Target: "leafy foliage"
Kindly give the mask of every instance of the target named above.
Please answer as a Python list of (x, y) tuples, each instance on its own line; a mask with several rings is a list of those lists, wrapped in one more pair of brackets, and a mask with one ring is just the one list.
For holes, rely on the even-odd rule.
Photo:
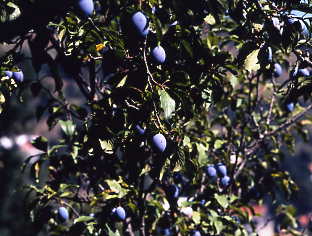
[[(13, 93), (20, 95), (30, 86), (33, 97), (48, 96), (47, 105), (35, 107), (38, 120), (47, 111), (49, 129), (60, 126), (63, 134), (56, 144), (43, 137), (38, 137), (32, 144), (43, 152), (26, 160), (24, 168), (29, 168), (33, 183), (25, 187), (28, 194), (25, 200), (28, 207), (27, 214), (33, 225), (33, 233), (46, 232), (51, 235), (161, 235), (164, 229), (169, 229), (174, 234), (188, 235), (194, 229), (208, 235), (249, 235), (244, 225), (251, 224), (251, 231), (257, 232), (251, 217), (245, 209), (252, 209), (253, 204), (261, 204), (264, 196), (270, 196), (276, 205), (281, 197), (286, 202), (274, 210), (282, 217), (280, 228), (298, 234), (294, 208), (288, 203), (297, 187), (287, 171), (282, 169), (283, 149), (294, 150), (295, 135), (304, 135), (312, 119), (307, 113), (311, 108), (311, 77), (289, 73), (289, 80), (273, 77), (275, 63), (280, 63), (288, 71), (293, 72), (301, 68), (311, 68), (310, 53), (311, 48), (310, 35), (302, 34), (301, 23), (288, 21), (302, 18), (290, 15), (291, 9), (312, 12), (310, 2), (288, 1), (203, 0), (197, 1), (155, 0), (143, 1), (94, 1), (96, 12), (90, 17), (81, 16), (72, 0), (64, 4), (54, 0), (50, 10), (45, 4), (46, 0), (11, 1), (0, 2), (2, 32), (9, 27), (15, 28), (0, 38), (4, 43), (15, 42), (14, 48), (1, 58), (0, 104), (3, 111)], [(26, 78), (21, 84), (4, 75), (4, 71), (18, 71), (22, 43), (29, 43), (33, 66), (38, 74), (46, 64), (54, 80), (53, 89), (47, 86), (46, 78)], [(209, 178), (205, 172), (205, 166), (221, 162), (226, 165), (229, 178), (228, 184), (221, 183), (221, 177)], [(140, 10), (146, 16), (149, 29), (147, 36), (137, 34), (130, 17)], [(150, 50), (161, 44), (166, 53), (166, 61), (160, 65), (153, 61)], [(152, 138), (157, 133), (163, 134), (167, 145), (163, 153), (153, 150)], [(79, 90), (79, 104), (74, 104), (65, 90), (65, 83), (70, 83), (70, 89)], [(127, 217), (124, 221), (116, 219), (111, 211), (120, 206), (124, 208)], [(69, 213), (69, 221), (61, 222), (57, 216), (58, 207), (65, 207)], [(135, 128), (139, 124), (146, 130), (143, 134), (136, 133)], [(44, 13), (31, 20), (25, 17), (39, 12)], [(295, 104), (294, 112), (285, 109), (290, 102)], [(178, 191), (170, 195), (169, 186), (174, 184)], [(291, 55), (296, 58), (294, 63), (287, 60)], [(303, 22), (310, 31), (310, 22)]]

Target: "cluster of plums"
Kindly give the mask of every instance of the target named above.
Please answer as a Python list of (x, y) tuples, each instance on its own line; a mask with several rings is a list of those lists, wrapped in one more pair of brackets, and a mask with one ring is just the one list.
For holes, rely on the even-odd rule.
[(4, 73), (7, 77), (12, 78), (16, 81), (19, 82), (23, 82), (24, 78), (23, 72), (21, 71), (4, 71)]
[[(126, 219), (126, 213), (123, 207), (119, 206), (117, 207), (112, 209), (112, 217), (116, 220), (122, 221)], [(64, 207), (62, 206), (63, 207), (59, 207), (57, 211), (58, 220), (62, 223), (65, 223), (69, 218), (69, 214), (68, 210)]]
[(214, 165), (209, 165), (205, 167), (205, 171), (209, 178), (216, 179), (218, 176), (220, 179), (220, 186), (223, 188), (227, 188), (225, 187), (229, 186), (231, 180), (229, 176), (227, 174), (227, 167), (222, 163), (218, 163)]
[[(167, 144), (166, 138), (165, 138), (163, 134), (157, 133), (159, 134), (154, 135), (151, 140), (152, 144), (153, 147), (155, 151), (159, 153), (163, 153), (165, 151)], [(142, 126), (139, 125), (137, 125), (134, 127), (137, 133), (142, 136), (145, 136), (146, 132), (146, 130), (140, 127)]]
[[(291, 79), (295, 79), (299, 77), (308, 77), (312, 76), (312, 70), (308, 68), (299, 68), (301, 69), (296, 68), (291, 71), (289, 76), (290, 76)], [(274, 63), (273, 75), (276, 79), (277, 78), (281, 76), (283, 71), (282, 66), (278, 63)], [(291, 101), (285, 104), (285, 108), (287, 112), (291, 112), (293, 111), (295, 107), (295, 103)]]
[[(146, 17), (142, 12), (138, 11), (132, 15), (132, 23), (138, 35), (142, 37), (146, 37), (149, 32), (148, 21)], [(164, 63), (166, 59), (166, 54), (164, 49), (162, 46), (158, 45), (152, 49), (151, 54), (152, 58), (155, 63), (160, 64)]]

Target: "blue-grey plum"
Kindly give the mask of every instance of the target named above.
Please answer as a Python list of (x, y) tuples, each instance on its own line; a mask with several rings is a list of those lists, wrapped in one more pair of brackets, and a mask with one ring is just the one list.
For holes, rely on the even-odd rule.
[(226, 166), (222, 163), (218, 163), (217, 165), (216, 163), (216, 168), (218, 173), (220, 174), (218, 175), (225, 176), (227, 175), (227, 170)]
[(214, 166), (212, 165), (208, 165), (205, 169), (205, 171), (208, 176), (212, 178), (217, 176), (217, 172)]
[(119, 207), (113, 209), (112, 211), (114, 216), (118, 219), (123, 221), (123, 219), (124, 221), (126, 217), (126, 213), (123, 207), (119, 206)]
[(288, 112), (292, 112), (294, 109), (294, 103), (292, 102), (287, 104), (286, 103), (286, 108)]
[(138, 124), (134, 127), (136, 132), (140, 135), (144, 135), (145, 131), (145, 129), (144, 129), (139, 125)]
[(69, 215), (68, 210), (64, 207), (59, 207), (58, 210), (58, 218), (61, 222), (65, 222), (69, 219)]
[(174, 26), (178, 24), (178, 21), (175, 21), (168, 26)]
[(180, 190), (178, 186), (177, 188), (177, 186), (173, 184), (171, 185), (167, 188), (167, 194), (170, 199), (176, 199), (178, 198), (180, 194)]
[(155, 14), (156, 10), (156, 7), (154, 5), (152, 8), (152, 14)]
[(203, 206), (205, 205), (206, 201), (207, 200), (203, 199), (200, 201), (200, 205)]
[(166, 148), (166, 144), (167, 145), (165, 137), (161, 134), (157, 134), (153, 136), (152, 141), (153, 146), (156, 150), (156, 151), (160, 152), (164, 152)]
[(173, 175), (174, 181), (177, 183), (181, 183), (183, 181), (183, 177), (181, 173), (179, 172), (174, 172)]
[(149, 33), (148, 22), (146, 16), (141, 12), (139, 11), (132, 15), (132, 22), (135, 28), (140, 36), (144, 36), (144, 37)]
[(4, 74), (10, 78), (13, 76), (13, 72), (11, 71), (4, 71)]
[(298, 76), (302, 76), (306, 77), (310, 76), (310, 71), (306, 68), (302, 69), (299, 69), (297, 75)]
[(194, 230), (191, 232), (191, 236), (201, 236), (201, 235), (200, 231), (196, 230)]
[(230, 177), (229, 176), (225, 176), (223, 177), (222, 177), (220, 181), (221, 187), (225, 188), (226, 187), (230, 184)]
[(13, 72), (13, 77), (15, 81), (19, 82), (23, 82), (24, 78), (23, 72), (21, 71), (17, 71), (19, 72)]
[(166, 54), (165, 51), (162, 46), (158, 45), (160, 46), (156, 46), (152, 51), (152, 56), (155, 62), (159, 63), (160, 64), (164, 63), (166, 58)]
[(161, 231), (161, 235), (166, 236), (171, 236), (172, 235), (172, 231), (168, 228), (163, 229)]
[(300, 34), (305, 38), (309, 38), (310, 34), (310, 33), (306, 25), (303, 20), (299, 20), (300, 26)]
[(78, 6), (80, 10), (85, 16), (89, 16), (92, 15), (92, 14), (94, 10), (94, 4), (93, 0), (78, 0)]
[(258, 56), (259, 61), (263, 64), (267, 64), (272, 62), (272, 48), (268, 46), (264, 45), (260, 48), (260, 50)]
[(289, 75), (291, 79), (296, 78), (298, 75), (298, 69), (296, 66), (295, 68), (291, 70)]
[(275, 63), (274, 66), (274, 77), (276, 77), (276, 78), (281, 76), (282, 72), (282, 68), (280, 64), (279, 63)]

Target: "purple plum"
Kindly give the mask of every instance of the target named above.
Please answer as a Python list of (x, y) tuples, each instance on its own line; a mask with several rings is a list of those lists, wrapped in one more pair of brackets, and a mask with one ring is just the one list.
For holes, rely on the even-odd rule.
[(152, 51), (152, 56), (155, 62), (159, 63), (160, 64), (164, 63), (166, 58), (166, 54), (165, 51), (162, 46), (158, 45), (160, 46), (155, 47)]
[(290, 104), (289, 102), (286, 106), (286, 108), (288, 112), (292, 112), (294, 109), (294, 104), (292, 101)]
[(161, 134), (157, 134), (153, 136), (152, 141), (153, 146), (155, 147), (156, 151), (160, 152), (164, 152), (166, 148), (166, 143), (167, 145), (165, 137)]
[(85, 16), (89, 16), (92, 15), (92, 14), (94, 10), (94, 4), (93, 0), (79, 0), (78, 2), (78, 6), (80, 10)]
[(140, 135), (144, 135), (145, 131), (145, 129), (141, 128), (141, 126), (137, 124), (135, 127), (134, 126), (136, 132)]
[(126, 216), (126, 213), (123, 207), (119, 206), (119, 207), (113, 209), (112, 212), (115, 217), (120, 220), (125, 220)]
[(68, 210), (64, 207), (59, 207), (58, 210), (58, 218), (61, 222), (65, 222), (69, 219), (69, 215)]
[(222, 177), (220, 181), (221, 187), (225, 188), (226, 187), (230, 184), (230, 177), (229, 176), (225, 176), (223, 177)]
[(19, 72), (13, 72), (13, 77), (15, 80), (15, 81), (19, 82), (23, 82), (24, 78), (23, 72), (21, 71), (17, 71)]
[(174, 185), (170, 185), (167, 190), (168, 197), (171, 199), (177, 199), (179, 197), (180, 191), (179, 187), (177, 187), (177, 186), (173, 184)]
[(132, 18), (132, 22), (137, 31), (139, 35), (145, 37), (149, 32), (147, 19), (145, 15), (141, 12), (139, 11), (134, 14), (133, 14)]
[(216, 163), (216, 168), (218, 173), (220, 174), (218, 175), (225, 176), (227, 175), (227, 170), (226, 166), (222, 163), (218, 163), (217, 165)]
[(10, 78), (13, 76), (13, 72), (11, 71), (4, 71), (4, 74)]
[(298, 76), (302, 76), (306, 77), (310, 76), (310, 71), (306, 68), (302, 69), (299, 69), (297, 75)]
[(196, 230), (193, 230), (191, 234), (191, 236), (201, 236), (201, 235), (200, 231)]
[(214, 166), (212, 165), (208, 165), (205, 170), (205, 171), (209, 177), (213, 178), (217, 176), (217, 172)]
[(276, 78), (281, 76), (282, 72), (282, 68), (280, 64), (279, 63), (275, 63), (274, 66), (274, 77), (276, 77)]

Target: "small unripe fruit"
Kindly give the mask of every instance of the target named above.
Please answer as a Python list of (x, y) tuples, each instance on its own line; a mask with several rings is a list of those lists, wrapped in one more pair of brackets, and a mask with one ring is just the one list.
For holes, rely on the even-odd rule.
[(123, 207), (119, 206), (119, 207), (113, 209), (112, 211), (114, 216), (118, 219), (123, 221), (123, 219), (124, 221), (126, 217), (126, 213)]
[(280, 64), (279, 63), (275, 63), (274, 66), (274, 77), (276, 77), (276, 78), (281, 76), (282, 72), (282, 68)]
[(11, 71), (4, 71), (4, 74), (10, 78), (13, 76), (13, 72)]
[(212, 178), (217, 176), (217, 172), (214, 166), (212, 165), (208, 165), (205, 170), (207, 175)]
[(68, 210), (64, 207), (59, 207), (58, 210), (58, 218), (61, 222), (65, 222), (69, 219), (69, 215)]
[(227, 170), (226, 166), (222, 163), (218, 163), (216, 166), (216, 168), (218, 172), (221, 176), (226, 176), (227, 174)]
[(78, 3), (79, 10), (86, 16), (88, 16), (92, 15), (92, 14), (94, 10), (94, 4), (93, 0), (79, 0)]
[(145, 15), (142, 12), (138, 11), (140, 12), (136, 12), (132, 17), (132, 22), (135, 28), (140, 36), (144, 36), (145, 37), (149, 32), (147, 19)]
[(152, 141), (153, 146), (156, 150), (156, 151), (160, 152), (164, 152), (166, 148), (166, 141), (165, 137), (161, 134), (157, 134), (153, 136)]
[(230, 177), (226, 176), (222, 177), (220, 182), (221, 186), (221, 187), (225, 188), (226, 187), (230, 184)]
[(13, 72), (13, 77), (15, 80), (15, 81), (19, 82), (23, 82), (24, 78), (23, 72), (21, 71), (17, 71), (19, 72)]
[(161, 64), (165, 62), (166, 56), (166, 55), (165, 51), (162, 46), (158, 46), (156, 47), (152, 50), (152, 54), (153, 60), (157, 63)]

